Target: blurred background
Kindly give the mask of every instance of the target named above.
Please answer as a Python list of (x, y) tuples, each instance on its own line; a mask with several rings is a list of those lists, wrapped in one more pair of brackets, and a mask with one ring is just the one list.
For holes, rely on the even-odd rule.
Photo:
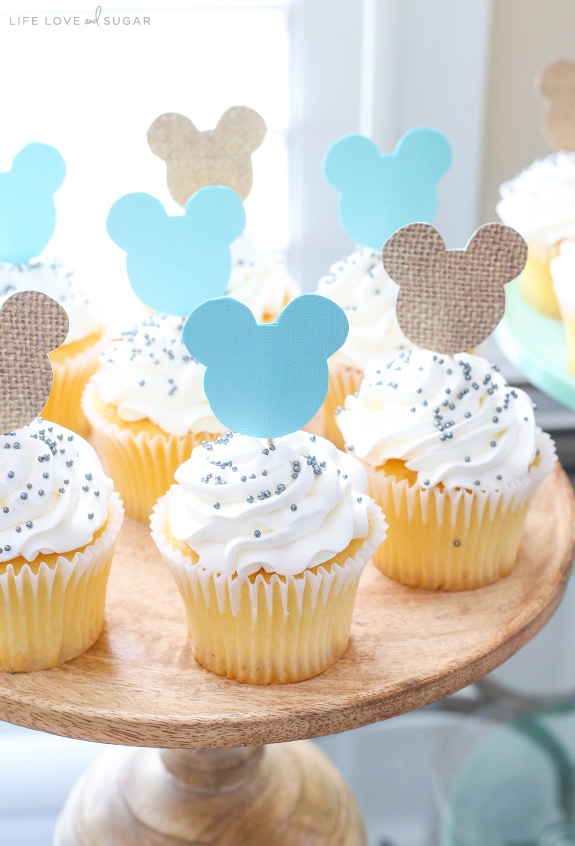
[[(439, 185), (440, 202), (436, 225), (449, 247), (463, 248), (479, 224), (494, 220), (500, 184), (551, 151), (542, 129), (543, 105), (534, 83), (544, 63), (555, 58), (575, 58), (575, 4), (570, 0), (288, 0), (171, 2), (161, 5), (139, 0), (101, 4), (100, 25), (82, 25), (85, 18), (95, 18), (96, 5), (82, 1), (6, 3), (0, 14), (0, 74), (3, 81), (0, 132), (0, 171), (9, 170), (14, 155), (31, 140), (53, 144), (67, 160), (67, 178), (56, 196), (57, 229), (42, 258), (59, 258), (101, 303), (117, 329), (130, 327), (137, 306), (126, 277), (124, 253), (106, 236), (105, 220), (112, 203), (125, 193), (144, 190), (159, 198), (172, 215), (180, 211), (167, 192), (164, 163), (149, 150), (145, 133), (155, 118), (166, 111), (188, 115), (200, 130), (211, 129), (229, 105), (248, 105), (264, 116), (269, 134), (253, 156), (254, 187), (246, 203), (248, 232), (259, 245), (284, 253), (290, 270), (305, 290), (313, 290), (331, 263), (354, 250), (337, 219), (337, 196), (322, 176), (321, 163), (328, 146), (344, 133), (368, 134), (387, 154), (410, 127), (429, 126), (445, 132), (453, 148), (453, 166)], [(507, 725), (528, 708), (555, 708), (558, 701), (567, 715), (562, 737), (539, 745), (557, 792), (570, 792), (572, 722), (568, 720), (575, 678), (572, 656), (575, 639), (575, 598), (571, 584), (556, 617), (528, 647), (489, 677), (486, 683), (439, 705), (380, 724), (318, 741), (347, 777), (364, 812), (371, 846), (475, 846), (474, 835), (447, 827), (453, 785), (469, 751), (469, 733), (485, 712), (498, 726)], [(55, 818), (73, 781), (100, 752), (98, 745), (53, 737), (3, 724), (0, 728), (0, 843), (4, 846), (48, 846)], [(575, 414), (534, 389), (540, 424), (553, 433), (566, 470), (575, 471)], [(548, 827), (547, 841), (511, 833), (506, 841), (483, 840), (483, 846), (575, 843), (568, 831)], [(504, 791), (508, 802), (524, 818), (531, 793), (510, 774)], [(488, 348), (513, 383), (525, 386), (525, 380), (491, 341)], [(556, 801), (555, 817), (570, 817), (570, 803)], [(79, 15), (82, 26), (66, 26), (62, 19)], [(489, 767), (479, 769), (490, 784)]]

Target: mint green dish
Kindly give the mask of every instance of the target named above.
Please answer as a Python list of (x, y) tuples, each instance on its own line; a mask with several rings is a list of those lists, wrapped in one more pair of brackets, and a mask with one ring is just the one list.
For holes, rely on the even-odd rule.
[(538, 313), (520, 297), (519, 280), (515, 280), (506, 286), (506, 308), (504, 317), (495, 331), (494, 336), (506, 358), (538, 389), (569, 408), (575, 409), (575, 377), (570, 375), (567, 369), (568, 355), (565, 331), (561, 320)]
[(575, 843), (575, 710), (567, 704), (555, 711), (544, 711), (527, 713), (505, 721), (471, 718), (475, 726), (453, 740), (451, 751), (453, 770), (446, 777), (448, 781), (446, 800), (442, 815), (440, 846), (569, 846)]

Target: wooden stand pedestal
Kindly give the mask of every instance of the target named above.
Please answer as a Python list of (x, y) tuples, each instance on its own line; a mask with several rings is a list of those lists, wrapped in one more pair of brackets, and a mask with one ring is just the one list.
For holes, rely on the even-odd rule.
[(59, 821), (53, 846), (166, 846), (170, 844), (185, 846), (272, 846), (364, 846), (365, 835), (358, 808), (339, 774), (327, 758), (307, 740), (294, 743), (227, 749), (191, 750), (112, 749), (85, 775), (72, 792)]

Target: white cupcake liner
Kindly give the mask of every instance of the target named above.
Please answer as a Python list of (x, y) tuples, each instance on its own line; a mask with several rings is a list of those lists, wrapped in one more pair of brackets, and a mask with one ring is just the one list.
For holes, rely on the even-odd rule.
[[(540, 432), (538, 440), (539, 463), (531, 467), (527, 476), (522, 479), (512, 480), (504, 484), (497, 490), (478, 489), (474, 490), (462, 488), (455, 489), (421, 488), (405, 479), (398, 481), (371, 467), (367, 466), (372, 494), (377, 501), (387, 500), (387, 493), (391, 489), (396, 509), (399, 510), (401, 501), (405, 497), (408, 509), (408, 518), (412, 518), (416, 504), (420, 505), (424, 522), (428, 520), (429, 512), (433, 513), (433, 519), (447, 519), (452, 520), (463, 504), (466, 526), (469, 527), (473, 508), (477, 508), (477, 516), (482, 520), (486, 507), (491, 521), (498, 510), (503, 514), (510, 510), (515, 510), (529, 501), (552, 468), (556, 459), (555, 446), (550, 436), (544, 432)], [(429, 506), (431, 499), (436, 507), (432, 510)]]
[(89, 347), (64, 361), (52, 361), (52, 367), (54, 379), (52, 390), (41, 416), (60, 424), (85, 437), (90, 432), (90, 425), (81, 405), (82, 393), (86, 384), (98, 368), (98, 356), (104, 342), (102, 337)]
[(25, 562), (17, 573), (10, 562), (0, 574), (0, 605), (3, 617), (2, 628), (4, 634), (0, 640), (0, 669), (15, 671), (25, 671), (47, 668), (71, 659), (87, 649), (99, 636), (103, 625), (105, 589), (114, 546), (121, 527), (124, 512), (119, 496), (114, 492), (109, 500), (107, 524), (101, 535), (84, 549), (76, 551), (71, 558), (61, 554), (52, 565), (42, 561), (33, 567)]
[(83, 409), (93, 428), (93, 443), (107, 471), (112, 478), (122, 498), (127, 515), (141, 522), (148, 522), (155, 502), (174, 484), (174, 474), (177, 468), (190, 457), (193, 448), (206, 440), (214, 440), (223, 433), (190, 432), (183, 436), (177, 436), (167, 432), (158, 432), (152, 435), (144, 431), (135, 434), (128, 426), (124, 428), (106, 420), (95, 407), (93, 400), (95, 391), (93, 383), (89, 382), (83, 394)]
[(371, 554), (385, 536), (385, 524), (379, 508), (372, 506), (370, 512), (370, 534), (356, 553), (342, 564), (331, 562), (296, 576), (263, 575), (259, 573), (254, 577), (214, 574), (173, 547), (165, 533), (169, 493), (157, 505), (152, 518), (152, 536), (171, 571), (182, 596), (193, 654), (198, 663), (215, 673), (244, 683), (261, 684), (297, 682), (321, 673), (339, 659), (348, 647), (355, 596), (361, 573)]
[(387, 542), (373, 555), (374, 564), (386, 575), (410, 586), (428, 589), (461, 590), (479, 587), (493, 582), (510, 572), (516, 560), (530, 500), (537, 488), (551, 469), (555, 459), (553, 442), (545, 433), (539, 433), (540, 462), (532, 467), (527, 477), (502, 486), (501, 490), (425, 489), (404, 479), (398, 481), (391, 475), (368, 465), (369, 493), (388, 513), (389, 529)]
[(210, 604), (210, 585), (214, 585), (220, 613), (224, 613), (228, 602), (235, 617), (239, 612), (242, 588), (247, 585), (252, 609), (252, 619), (256, 621), (258, 612), (258, 594), (263, 588), (268, 612), (272, 612), (274, 593), (279, 590), (283, 612), (287, 617), (289, 593), (293, 590), (297, 600), (297, 609), (301, 614), (305, 592), (309, 592), (313, 608), (320, 602), (324, 607), (330, 596), (336, 596), (359, 578), (368, 560), (385, 539), (387, 526), (378, 507), (372, 504), (369, 509), (371, 530), (360, 549), (343, 563), (327, 562), (329, 569), (322, 565), (295, 575), (270, 574), (267, 579), (259, 572), (255, 577), (238, 574), (215, 573), (208, 570), (199, 561), (195, 563), (169, 542), (165, 532), (169, 494), (161, 498), (154, 509), (151, 520), (152, 537), (184, 596), (191, 593), (197, 601), (201, 595), (208, 608)]

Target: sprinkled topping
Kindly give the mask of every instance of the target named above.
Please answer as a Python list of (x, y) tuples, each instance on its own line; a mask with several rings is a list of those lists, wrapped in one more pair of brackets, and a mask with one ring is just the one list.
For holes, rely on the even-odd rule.
[[(353, 445), (355, 456), (376, 467), (394, 459), (404, 461), (408, 469), (417, 473), (420, 486), (433, 487), (440, 482), (449, 486), (469, 488), (477, 484), (489, 489), (503, 469), (509, 465), (512, 476), (517, 476), (517, 467), (523, 467), (526, 475), (533, 462), (536, 446), (536, 431), (533, 427), (533, 437), (517, 436), (518, 424), (533, 424), (530, 400), (524, 392), (510, 388), (496, 368), (478, 356), (462, 354), (455, 358), (432, 354), (414, 347), (390, 361), (376, 359), (369, 363), (358, 396), (348, 396), (343, 410), (337, 419), (345, 443)], [(469, 475), (471, 466), (482, 472), (479, 480)], [(381, 378), (386, 372), (393, 376)]]
[(221, 425), (213, 415), (204, 391), (204, 378), (205, 368), (190, 356), (182, 340), (183, 318), (154, 314), (147, 316), (136, 326), (108, 345), (100, 357), (100, 367), (92, 383), (103, 401), (114, 406), (120, 418), (130, 421), (149, 419), (165, 431), (177, 436), (184, 436), (190, 431), (205, 431), (215, 437), (221, 433)]
[[(88, 486), (82, 483), (82, 478), (91, 479), (97, 476), (101, 490), (111, 491), (111, 482), (105, 478), (99, 461), (93, 449), (87, 442), (55, 424), (46, 426), (38, 420), (14, 433), (0, 435), (0, 454), (11, 460), (4, 472), (4, 486), (0, 494), (4, 502), (1, 509), (2, 523), (0, 527), (0, 561), (5, 561), (17, 554), (30, 561), (34, 560), (40, 551), (64, 552), (83, 546), (91, 541), (95, 529), (100, 528), (107, 517), (107, 497), (102, 497), (102, 502), (90, 517), (80, 511), (80, 490), (88, 491)], [(65, 500), (59, 499), (68, 487), (73, 495)], [(45, 471), (47, 461), (51, 464), (51, 472)], [(78, 475), (70, 476), (70, 471), (77, 468)], [(8, 454), (2, 450), (2, 446), (11, 450)]]

